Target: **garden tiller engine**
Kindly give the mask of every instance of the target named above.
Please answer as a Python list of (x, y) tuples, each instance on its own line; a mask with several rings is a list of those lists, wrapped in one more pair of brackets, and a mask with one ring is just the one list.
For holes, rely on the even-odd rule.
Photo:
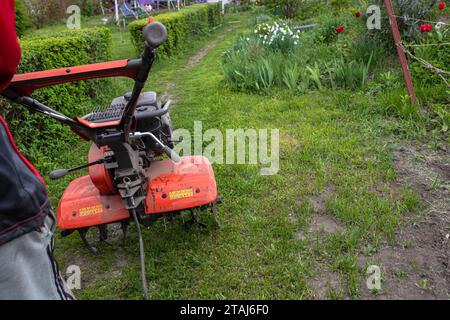
[[(75, 231), (79, 232), (84, 243), (91, 252), (97, 251), (85, 238), (90, 227), (98, 226), (101, 241), (107, 241), (107, 224), (120, 222), (125, 237), (129, 220), (133, 219), (137, 226), (141, 252), (141, 267), (145, 295), (146, 289), (143, 243), (139, 225), (149, 226), (159, 218), (173, 219), (186, 210), (191, 215), (186, 224), (205, 225), (198, 221), (196, 215), (201, 210), (210, 210), (216, 220), (216, 204), (220, 202), (217, 193), (215, 177), (210, 162), (202, 156), (185, 156), (180, 158), (173, 150), (172, 129), (169, 114), (170, 100), (160, 104), (154, 92), (141, 92), (144, 86), (155, 59), (156, 49), (167, 40), (167, 30), (161, 23), (155, 22), (146, 26), (143, 30), (145, 46), (141, 59), (116, 61), (15, 75), (9, 87), (3, 91), (2, 95), (13, 101), (23, 105), (33, 111), (42, 113), (70, 127), (72, 131), (85, 140), (93, 142), (88, 155), (88, 163), (71, 169), (58, 169), (49, 174), (51, 179), (58, 179), (73, 171), (87, 167), (90, 174), (75, 179), (69, 184), (58, 205), (57, 214), (58, 225), (62, 230), (61, 235), (66, 236)], [(118, 76), (130, 77), (134, 80), (133, 91), (122, 96), (115, 98), (109, 106), (92, 110), (89, 114), (72, 119), (29, 97), (35, 90), (59, 84), (83, 80)], [(164, 153), (170, 158), (166, 161), (158, 158)]]

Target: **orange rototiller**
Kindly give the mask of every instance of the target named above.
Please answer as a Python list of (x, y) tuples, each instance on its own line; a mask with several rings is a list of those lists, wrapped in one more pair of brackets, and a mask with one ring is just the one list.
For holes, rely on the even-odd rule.
[[(155, 22), (146, 26), (143, 31), (145, 46), (141, 59), (116, 61), (15, 75), (9, 87), (1, 93), (5, 97), (24, 106), (33, 111), (42, 113), (70, 127), (72, 131), (85, 140), (93, 142), (88, 155), (88, 163), (74, 168), (54, 170), (50, 175), (50, 179), (58, 179), (73, 171), (88, 167), (89, 175), (77, 178), (70, 183), (60, 200), (57, 211), (57, 221), (64, 237), (77, 230), (87, 248), (93, 252), (97, 251), (85, 238), (90, 227), (98, 226), (101, 241), (107, 241), (107, 224), (120, 222), (125, 236), (129, 221), (133, 219), (137, 226), (141, 252), (141, 268), (145, 295), (146, 289), (143, 243), (139, 225), (149, 226), (158, 219), (163, 217), (172, 219), (186, 210), (192, 218), (186, 223), (205, 226), (197, 220), (196, 215), (200, 210), (210, 210), (216, 219), (216, 206), (220, 201), (217, 195), (216, 183), (213, 170), (209, 161), (201, 156), (185, 156), (180, 158), (173, 150), (172, 129), (169, 114), (170, 100), (163, 103), (158, 102), (155, 92), (142, 92), (155, 59), (156, 49), (167, 40), (167, 30), (161, 23)], [(115, 98), (109, 106), (102, 108), (96, 108), (89, 114), (72, 119), (29, 97), (35, 90), (64, 83), (90, 79), (119, 76), (128, 77), (134, 80), (133, 90), (123, 96)], [(161, 160), (160, 156), (165, 153), (170, 160)]]

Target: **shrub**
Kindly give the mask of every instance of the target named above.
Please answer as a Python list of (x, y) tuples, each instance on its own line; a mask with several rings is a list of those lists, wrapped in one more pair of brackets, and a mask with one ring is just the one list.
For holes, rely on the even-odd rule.
[(283, 17), (284, 18), (290, 19), (296, 17), (300, 10), (301, 6), (302, 6), (304, 1), (300, 0), (263, 0), (262, 3), (264, 5), (270, 10), (274, 12), (276, 14)]
[(224, 10), (226, 14), (233, 13), (244, 12), (249, 11), (253, 9), (253, 4), (250, 2), (246, 2), (238, 4), (236, 3), (229, 3), (225, 4), (224, 9)]
[[(188, 45), (193, 38), (204, 34), (216, 27), (222, 22), (221, 3), (208, 3), (206, 4), (198, 4), (187, 7), (175, 12), (164, 13), (156, 16), (154, 20), (162, 23), (166, 26), (168, 33), (168, 38), (165, 44), (162, 45), (158, 53), (164, 56), (170, 56), (174, 54), (180, 49)], [(137, 53), (141, 53), (144, 47), (144, 42), (142, 36), (142, 30), (147, 24), (147, 18), (141, 20), (137, 20), (129, 24), (128, 28), (130, 32), (132, 41)]]
[(111, 34), (108, 28), (104, 27), (95, 27), (97, 28), (92, 28), (73, 30), (66, 30), (38, 36), (28, 36), (23, 40), (27, 41), (30, 40), (37, 41), (40, 39), (56, 38), (77, 37), (83, 42), (82, 47), (88, 54), (90, 58), (89, 63), (107, 61), (111, 59)]
[[(18, 73), (66, 67), (99, 61), (108, 58), (110, 53), (110, 38), (108, 29), (95, 29), (75, 31), (54, 37), (30, 38), (21, 39), (22, 58)], [(32, 162), (38, 164), (39, 169), (46, 171), (52, 169), (51, 164), (61, 156), (61, 148), (70, 148), (71, 144), (79, 140), (69, 129), (42, 115), (29, 112), (26, 108), (0, 100), (0, 111), (7, 121), (19, 147)], [(78, 116), (87, 112), (86, 106), (92, 105), (91, 99), (97, 98), (97, 92), (101, 91), (104, 86), (104, 79), (86, 82), (82, 81), (71, 84), (64, 84), (36, 91), (32, 96), (60, 112), (72, 116)]]
[[(420, 23), (418, 23), (421, 19), (430, 20), (435, 20), (438, 14), (437, 3), (440, 1), (434, 0), (430, 0), (414, 1), (410, 0), (406, 1), (402, 0), (393, 0), (395, 15), (403, 18), (397, 18), (398, 27), (404, 41), (414, 41), (420, 34)], [(374, 4), (379, 5), (381, 9), (382, 23), (382, 29), (369, 32), (370, 36), (384, 42), (393, 52), (395, 49), (395, 45), (393, 41), (389, 24), (388, 16), (386, 12), (383, 0), (376, 0)]]
[[(439, 30), (435, 30), (431, 33), (426, 33), (422, 35), (418, 42), (418, 46), (410, 48), (409, 49), (413, 51), (414, 55), (429, 62), (434, 66), (443, 70), (448, 71), (450, 62), (450, 52), (448, 49), (448, 44), (450, 41), (450, 34), (448, 29), (442, 32)], [(413, 60), (410, 64), (410, 69), (413, 77), (416, 83), (422, 86), (427, 86), (440, 85), (444, 83), (437, 73), (427, 68), (420, 62)], [(445, 74), (443, 76), (450, 82), (450, 77)]]
[(67, 5), (66, 6), (74, 4), (79, 6), (81, 10), (81, 13), (86, 16), (92, 16), (96, 14), (100, 14), (101, 12), (100, 8), (101, 8), (100, 4), (101, 0), (69, 0), (71, 1), (67, 1)]
[(325, 43), (329, 43), (337, 41), (338, 37), (338, 33), (336, 31), (336, 27), (343, 25), (342, 20), (343, 19), (336, 18), (332, 17), (334, 18), (329, 18), (325, 20), (323, 24), (321, 24), (319, 29), (318, 30), (318, 34), (317, 41)]
[(273, 13), (283, 18), (292, 19), (297, 18), (302, 20), (321, 15), (330, 12), (337, 14), (349, 8), (353, 4), (354, 0), (324, 0), (320, 1), (310, 0), (262, 0), (261, 3), (269, 9)]

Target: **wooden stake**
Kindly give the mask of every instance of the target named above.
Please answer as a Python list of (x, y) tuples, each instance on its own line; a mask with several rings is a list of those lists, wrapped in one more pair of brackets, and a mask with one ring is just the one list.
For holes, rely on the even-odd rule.
[(408, 92), (411, 99), (412, 103), (417, 104), (417, 99), (411, 77), (408, 66), (408, 62), (407, 60), (401, 44), (402, 44), (401, 38), (396, 18), (394, 15), (394, 9), (391, 0), (384, 0), (384, 2), (388, 15), (391, 27), (392, 33), (397, 49), (397, 51), (401, 64)]

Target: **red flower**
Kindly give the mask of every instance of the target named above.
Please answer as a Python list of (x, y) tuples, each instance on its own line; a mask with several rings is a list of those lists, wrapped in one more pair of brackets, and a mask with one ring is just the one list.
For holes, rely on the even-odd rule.
[(360, 11), (356, 11), (358, 12), (355, 12), (355, 17), (359, 18), (361, 16), (361, 12)]
[(431, 32), (433, 30), (433, 26), (430, 24), (421, 24), (420, 26), (420, 30), (422, 33), (427, 32)]
[(152, 22), (154, 21), (152, 16), (149, 16), (148, 19), (148, 24), (154, 23)]
[(444, 10), (446, 7), (446, 3), (443, 1), (438, 4), (438, 8), (441, 10)]
[(335, 28), (335, 31), (338, 33), (340, 33), (344, 31), (345, 29), (345, 27), (343, 26), (339, 26)]

